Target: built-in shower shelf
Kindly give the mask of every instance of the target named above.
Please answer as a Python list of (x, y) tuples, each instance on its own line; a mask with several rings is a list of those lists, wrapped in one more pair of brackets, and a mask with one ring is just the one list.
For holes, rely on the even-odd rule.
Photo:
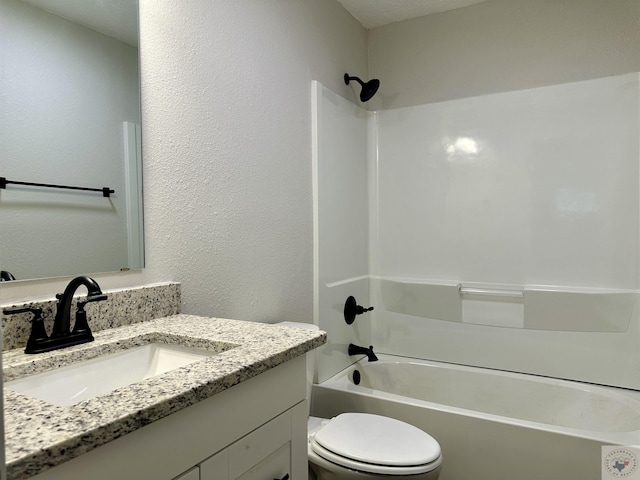
[(542, 330), (597, 332), (623, 332), (627, 330), (636, 301), (638, 290), (522, 285), (482, 285), (460, 282), (386, 278), (372, 278), (372, 287), (378, 289), (385, 310), (408, 315), (446, 321), (493, 326)]
[(460, 284), (459, 289), (460, 295), (475, 296), (484, 296), (504, 298), (522, 298), (525, 292), (521, 289), (507, 289), (485, 288), (463, 287)]

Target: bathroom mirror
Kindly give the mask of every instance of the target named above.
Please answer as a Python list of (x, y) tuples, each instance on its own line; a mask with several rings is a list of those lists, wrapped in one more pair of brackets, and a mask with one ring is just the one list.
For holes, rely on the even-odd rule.
[[(6, 178), (6, 187), (0, 189), (0, 267), (5, 280), (11, 276), (18, 280), (67, 276), (143, 268), (143, 245), (138, 38), (138, 0), (0, 0), (0, 30), (2, 34), (0, 82), (0, 177)], [(98, 191), (27, 185), (23, 183), (90, 188)], [(114, 192), (103, 197), (104, 186)]]

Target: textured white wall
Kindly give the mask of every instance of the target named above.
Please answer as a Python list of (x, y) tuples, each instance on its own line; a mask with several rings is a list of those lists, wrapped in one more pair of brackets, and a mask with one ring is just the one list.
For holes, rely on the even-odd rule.
[(143, 128), (147, 264), (153, 277), (183, 282), (183, 312), (260, 321), (298, 320), (312, 321), (312, 195), (311, 168), (311, 81), (318, 78), (343, 92), (342, 74), (349, 69), (366, 70), (366, 32), (334, 1), (271, 0), (207, 1), (177, 2), (166, 0), (141, 3), (143, 95)]
[(380, 27), (369, 32), (369, 76), (379, 78), (383, 84), (380, 91), (369, 104), (372, 110), (396, 108), (491, 93), (495, 93), (596, 78), (640, 70), (640, 2), (636, 0), (491, 0), (476, 5)]

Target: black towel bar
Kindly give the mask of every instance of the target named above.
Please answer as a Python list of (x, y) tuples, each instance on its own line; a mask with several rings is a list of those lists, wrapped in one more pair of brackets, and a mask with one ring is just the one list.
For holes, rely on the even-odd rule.
[(99, 188), (83, 187), (70, 186), (51, 184), (37, 183), (8, 180), (4, 177), (0, 177), (0, 189), (5, 189), (8, 184), (22, 185), (29, 186), (42, 187), (49, 188), (68, 189), (73, 190), (90, 191), (101, 192), (103, 195), (103, 197), (110, 197), (111, 194), (116, 192), (108, 187)]

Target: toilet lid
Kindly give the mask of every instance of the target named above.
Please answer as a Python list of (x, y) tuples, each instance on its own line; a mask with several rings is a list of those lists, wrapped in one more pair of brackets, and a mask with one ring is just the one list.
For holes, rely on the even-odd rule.
[[(345, 467), (350, 461), (373, 466), (404, 468), (411, 467), (420, 467), (419, 470), (428, 471), (438, 465), (429, 465), (441, 458), (441, 449), (436, 440), (425, 432), (409, 424), (390, 418), (371, 414), (353, 413), (346, 413), (337, 416), (320, 429), (314, 436), (312, 447), (318, 455), (335, 462), (337, 457), (347, 461), (340, 461)], [(358, 469), (372, 471), (359, 465)]]

